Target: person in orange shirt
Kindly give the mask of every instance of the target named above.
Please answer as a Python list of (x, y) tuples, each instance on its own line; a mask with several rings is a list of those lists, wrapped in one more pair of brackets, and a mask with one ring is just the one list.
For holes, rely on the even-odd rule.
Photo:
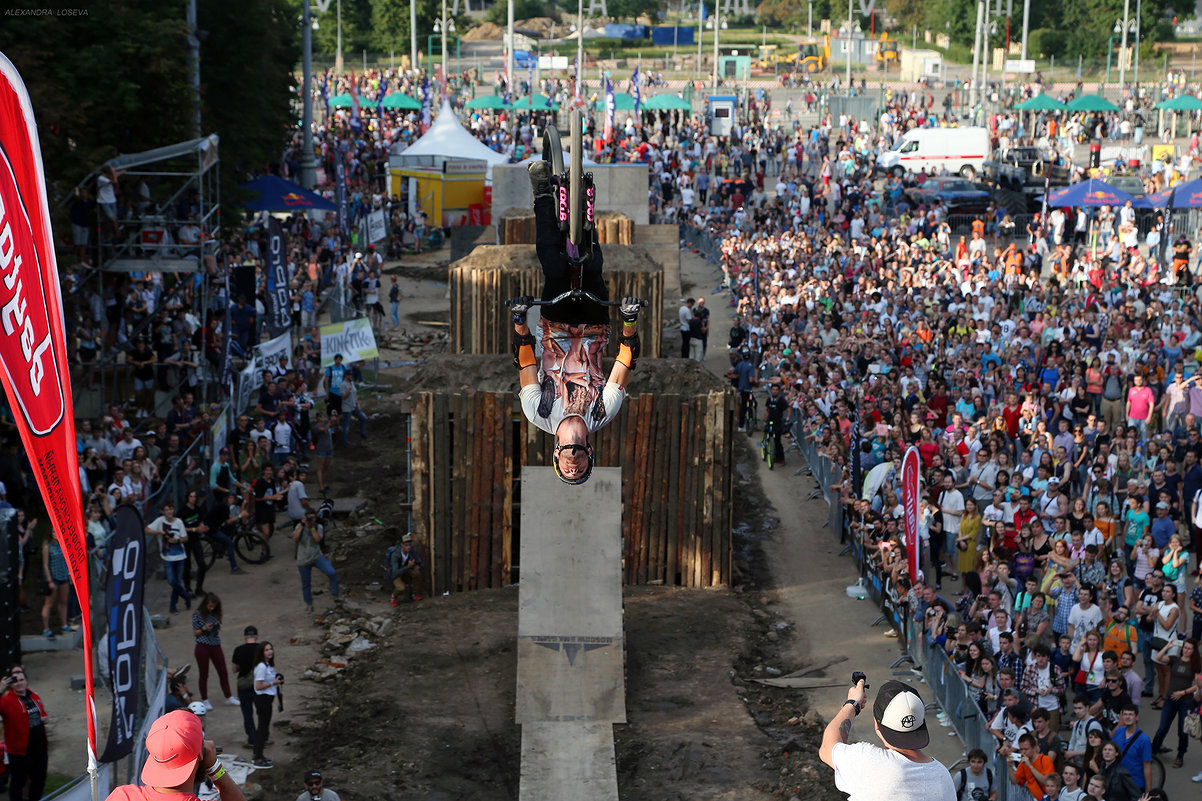
[(1048, 775), (1055, 773), (1055, 764), (1051, 758), (1039, 753), (1035, 738), (1031, 733), (1024, 733), (1019, 739), (1019, 760), (1015, 762), (1013, 753), (1009, 762), (1011, 783), (1018, 785), (1025, 785), (1032, 796), (1038, 798), (1043, 795), (1045, 782)]
[(984, 237), (986, 225), (984, 221), (979, 217), (975, 217), (971, 225), (971, 232), (974, 234), (978, 234), (982, 237)]

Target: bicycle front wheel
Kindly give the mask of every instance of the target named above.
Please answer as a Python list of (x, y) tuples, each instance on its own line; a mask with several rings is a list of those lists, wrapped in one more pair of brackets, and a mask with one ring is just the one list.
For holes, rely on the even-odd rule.
[(235, 548), (239, 558), (244, 561), (253, 564), (262, 564), (270, 558), (270, 549), (268, 541), (258, 532), (250, 531), (244, 531), (235, 537)]
[(218, 555), (216, 546), (213, 540), (207, 537), (202, 537), (200, 544), (200, 551), (202, 563), (206, 570), (212, 567), (216, 560)]

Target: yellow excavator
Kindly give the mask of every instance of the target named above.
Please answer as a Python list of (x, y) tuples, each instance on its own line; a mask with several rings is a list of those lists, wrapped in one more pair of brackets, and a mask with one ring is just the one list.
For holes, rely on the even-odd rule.
[(898, 41), (889, 38), (888, 33), (881, 33), (879, 43), (875, 57), (880, 67), (887, 71), (890, 67), (890, 64), (897, 65), (899, 61)]
[(796, 63), (801, 71), (812, 74), (826, 70), (830, 65), (830, 40), (828, 35), (799, 43), (796, 53), (790, 53), (785, 59), (790, 63)]

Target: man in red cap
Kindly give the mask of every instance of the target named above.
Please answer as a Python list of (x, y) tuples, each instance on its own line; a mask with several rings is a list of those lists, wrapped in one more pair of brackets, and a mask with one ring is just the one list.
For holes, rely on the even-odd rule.
[(106, 801), (144, 801), (151, 799), (162, 801), (165, 793), (178, 794), (172, 797), (177, 801), (196, 801), (196, 786), (207, 776), (218, 790), (222, 801), (246, 801), (242, 792), (217, 759), (213, 741), (204, 739), (201, 719), (188, 710), (176, 710), (160, 717), (155, 721), (146, 737), (147, 759), (141, 772), (141, 778), (146, 786), (126, 785), (118, 787), (109, 794)]

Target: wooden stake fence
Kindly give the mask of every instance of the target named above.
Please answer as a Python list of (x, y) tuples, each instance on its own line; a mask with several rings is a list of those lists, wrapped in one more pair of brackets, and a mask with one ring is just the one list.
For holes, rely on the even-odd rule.
[[(598, 465), (623, 467), (624, 582), (628, 584), (660, 583), (691, 588), (730, 585), (732, 553), (732, 472), (729, 468), (735, 432), (735, 398), (727, 389), (693, 395), (648, 393), (628, 397), (615, 421), (593, 435)], [(525, 421), (512, 392), (481, 391), (466, 393), (419, 391), (411, 396), (414, 531), (427, 553), (434, 593), (501, 587), (516, 581), (521, 566), (514, 563), (520, 543), (520, 468), (527, 465), (550, 466), (554, 439)], [(563, 484), (563, 502), (571, 503), (572, 487)]]

